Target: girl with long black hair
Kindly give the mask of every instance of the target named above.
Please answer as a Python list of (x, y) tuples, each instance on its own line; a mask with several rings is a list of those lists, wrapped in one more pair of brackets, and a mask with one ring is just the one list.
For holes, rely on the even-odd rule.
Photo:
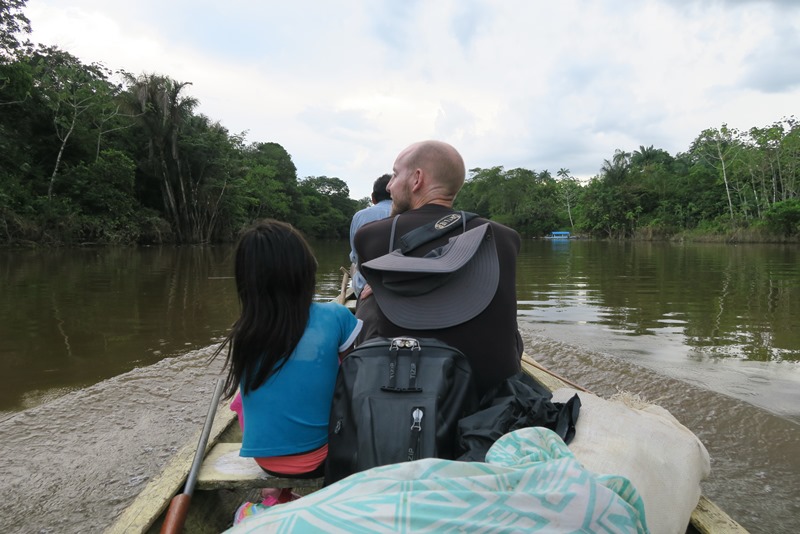
[[(227, 348), (225, 398), (235, 397), (230, 407), (237, 412), (244, 432), (240, 456), (251, 457), (268, 473), (282, 477), (311, 478), (323, 475), (327, 449), (327, 430), (332, 397), (340, 359), (350, 350), (361, 328), (361, 322), (344, 306), (334, 303), (312, 303), (315, 287), (317, 263), (309, 246), (298, 230), (286, 223), (266, 218), (246, 230), (240, 236), (235, 255), (235, 280), (242, 312), (215, 355)], [(287, 492), (263, 492), (263, 506), (288, 500)], [(251, 507), (236, 514), (249, 515), (255, 511)]]

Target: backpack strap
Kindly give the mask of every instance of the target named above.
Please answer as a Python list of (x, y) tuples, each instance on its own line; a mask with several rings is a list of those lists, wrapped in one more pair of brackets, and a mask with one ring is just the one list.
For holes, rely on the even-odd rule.
[[(460, 211), (459, 214), (453, 213), (414, 229), (401, 236), (399, 240), (400, 245), (399, 249), (404, 255), (424, 244), (434, 240), (452, 231), (455, 224), (461, 221), (462, 233), (466, 231), (466, 226), (467, 222), (476, 217), (475, 213)], [(394, 251), (394, 241), (397, 221), (400, 215), (397, 215), (393, 220), (390, 238), (389, 251), (390, 253)]]
[[(417, 375), (420, 363), (420, 359), (421, 347), (418, 340), (411, 338), (405, 338), (400, 337), (392, 339), (389, 349), (389, 378), (386, 385), (379, 388), (383, 391), (407, 393), (412, 392), (421, 392), (422, 390), (417, 387)], [(400, 350), (411, 351), (411, 360), (409, 372), (408, 385), (405, 387), (398, 387), (397, 382), (398, 358)]]
[(395, 234), (396, 230), (396, 225), (399, 218), (399, 214), (393, 218), (390, 237), (389, 245), (389, 249), (388, 253), (394, 252), (393, 251)]

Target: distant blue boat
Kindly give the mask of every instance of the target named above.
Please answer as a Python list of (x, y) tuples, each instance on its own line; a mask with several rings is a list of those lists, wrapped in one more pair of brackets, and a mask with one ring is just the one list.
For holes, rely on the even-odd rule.
[(570, 232), (566, 231), (554, 231), (544, 236), (547, 239), (569, 239), (570, 237)]

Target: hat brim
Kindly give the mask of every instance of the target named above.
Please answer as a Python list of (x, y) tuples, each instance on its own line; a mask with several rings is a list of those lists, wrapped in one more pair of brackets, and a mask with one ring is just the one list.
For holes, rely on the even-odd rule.
[(397, 251), (361, 264), (363, 275), (371, 286), (380, 308), (389, 321), (401, 327), (416, 330), (431, 330), (451, 327), (474, 318), (487, 307), (495, 295), (499, 281), (499, 263), (491, 224), (484, 224), (450, 239), (448, 243), (423, 257), (404, 256)]

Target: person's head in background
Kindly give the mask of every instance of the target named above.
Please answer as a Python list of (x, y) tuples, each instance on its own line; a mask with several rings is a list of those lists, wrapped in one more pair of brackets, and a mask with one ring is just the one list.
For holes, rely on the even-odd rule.
[(387, 188), (388, 184), (391, 179), (391, 174), (384, 174), (375, 180), (371, 197), (372, 203), (377, 204), (384, 200), (390, 200), (391, 196)]

